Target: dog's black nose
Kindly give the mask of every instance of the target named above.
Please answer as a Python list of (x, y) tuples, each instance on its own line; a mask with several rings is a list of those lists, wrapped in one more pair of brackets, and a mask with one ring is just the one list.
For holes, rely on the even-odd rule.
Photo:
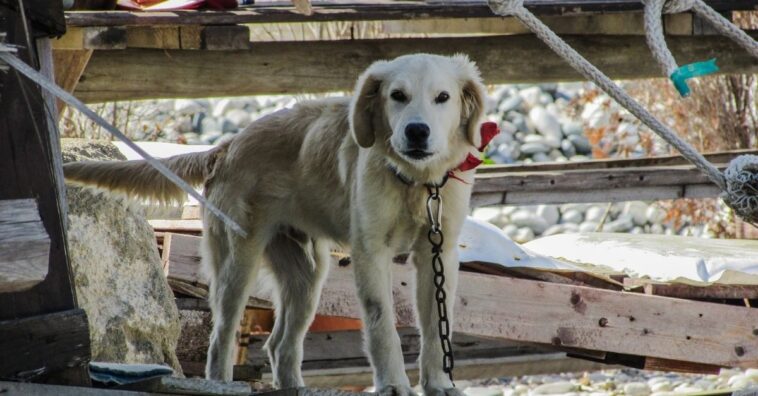
[(430, 134), (430, 130), (428, 125), (424, 123), (410, 123), (406, 126), (405, 131), (406, 137), (410, 145), (414, 147), (425, 147), (428, 138)]

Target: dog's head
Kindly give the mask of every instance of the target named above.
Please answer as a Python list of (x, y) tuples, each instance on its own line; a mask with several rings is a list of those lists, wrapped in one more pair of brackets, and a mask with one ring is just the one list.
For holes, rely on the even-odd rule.
[(391, 61), (379, 61), (370, 66), (359, 78), (350, 108), (350, 123), (353, 136), (359, 146), (366, 148), (376, 145), (383, 149), (392, 161), (421, 170), (430, 168), (451, 167), (461, 161), (471, 147), (478, 147), (480, 138), (478, 128), (483, 114), (485, 93), (477, 67), (464, 54), (450, 57), (425, 54), (417, 54), (399, 57)]

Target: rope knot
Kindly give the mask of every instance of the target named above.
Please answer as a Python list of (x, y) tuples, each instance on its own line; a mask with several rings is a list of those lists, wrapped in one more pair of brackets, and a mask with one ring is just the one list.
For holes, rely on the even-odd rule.
[(523, 0), (488, 0), (488, 5), (493, 12), (498, 15), (505, 16), (509, 16), (514, 14), (517, 9), (523, 8)]
[(724, 173), (726, 188), (722, 195), (723, 200), (741, 217), (752, 224), (758, 223), (758, 156), (754, 155), (743, 155), (732, 160)]

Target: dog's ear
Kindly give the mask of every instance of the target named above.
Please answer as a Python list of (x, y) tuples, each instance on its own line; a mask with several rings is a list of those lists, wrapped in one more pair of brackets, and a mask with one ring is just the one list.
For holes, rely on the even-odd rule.
[(387, 62), (381, 61), (376, 62), (363, 73), (358, 80), (350, 106), (349, 120), (351, 132), (358, 145), (365, 148), (371, 147), (375, 141), (375, 127), (376, 117), (381, 116), (382, 112), (381, 94), (382, 76), (381, 70)]
[(469, 142), (475, 147), (479, 147), (481, 140), (479, 129), (480, 122), (484, 115), (485, 110), (486, 90), (482, 82), (478, 68), (466, 55), (455, 55), (453, 58), (458, 65), (459, 72), (462, 89), (461, 92), (461, 124), (465, 131)]

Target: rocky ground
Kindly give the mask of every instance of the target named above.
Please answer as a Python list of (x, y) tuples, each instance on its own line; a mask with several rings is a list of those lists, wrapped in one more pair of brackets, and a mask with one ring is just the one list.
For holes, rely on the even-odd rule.
[[(529, 376), (508, 378), (498, 378), (476, 381), (456, 381), (456, 386), (468, 396), (526, 396), (549, 395), (572, 396), (668, 396), (694, 394), (724, 390), (758, 389), (758, 369), (739, 370), (733, 369), (724, 369), (717, 375), (686, 374), (628, 369), (614, 369), (587, 373), (579, 373)], [(369, 392), (374, 388), (368, 388)]]

